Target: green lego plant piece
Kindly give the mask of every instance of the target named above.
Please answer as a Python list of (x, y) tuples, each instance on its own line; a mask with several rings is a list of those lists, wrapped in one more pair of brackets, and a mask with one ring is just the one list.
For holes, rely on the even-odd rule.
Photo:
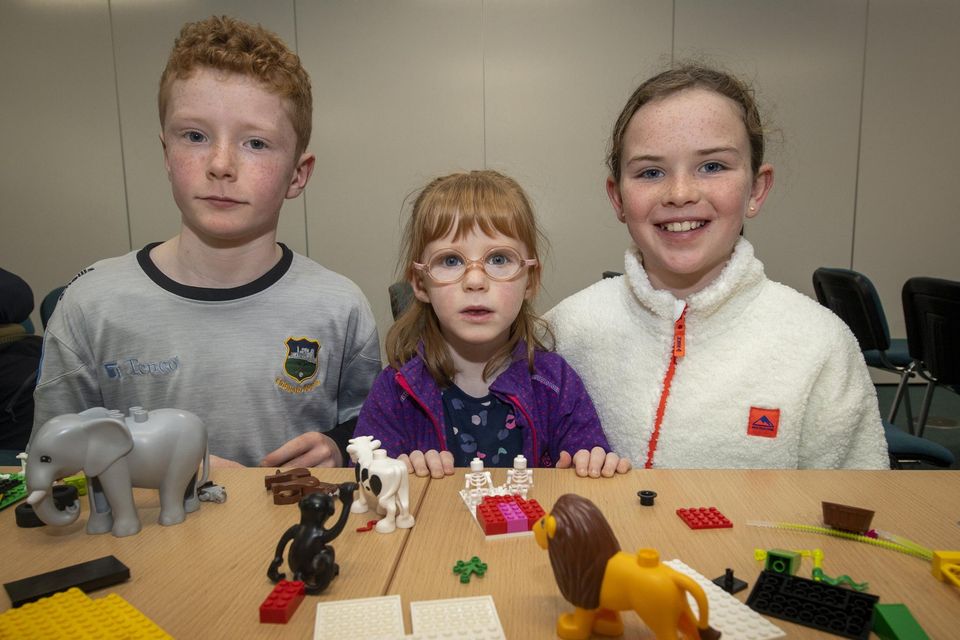
[(767, 551), (765, 565), (765, 569), (779, 574), (788, 575), (795, 575), (800, 566), (801, 558), (801, 554), (796, 552), (779, 549), (772, 549)]
[(487, 569), (487, 564), (480, 561), (477, 556), (473, 556), (468, 562), (458, 560), (453, 568), (453, 572), (460, 575), (460, 582), (465, 584), (469, 583), (471, 574), (475, 574), (480, 577), (483, 577)]
[(812, 572), (812, 578), (814, 581), (823, 582), (832, 586), (848, 586), (857, 591), (865, 591), (870, 587), (868, 582), (859, 583), (855, 581), (847, 575), (841, 575), (835, 578), (829, 576), (824, 573), (821, 568), (815, 567)]
[(874, 611), (873, 631), (883, 640), (929, 640), (928, 636), (904, 604), (875, 604)]

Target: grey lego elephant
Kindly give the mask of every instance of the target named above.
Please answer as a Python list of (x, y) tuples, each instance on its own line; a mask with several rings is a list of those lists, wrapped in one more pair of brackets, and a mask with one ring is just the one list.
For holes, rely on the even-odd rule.
[[(87, 477), (90, 506), (87, 533), (94, 534), (110, 531), (119, 538), (140, 532), (141, 525), (133, 499), (132, 487), (159, 488), (161, 526), (183, 522), (186, 513), (198, 510), (197, 486), (207, 480), (209, 462), (206, 427), (196, 415), (179, 409), (161, 409), (149, 411), (134, 406), (125, 418), (121, 412), (97, 407), (85, 410), (78, 414), (64, 414), (51, 419), (39, 428), (31, 439), (26, 474), (27, 500), (46, 524), (62, 526), (73, 523), (79, 515), (79, 500), (61, 511), (53, 504), (51, 487), (54, 480), (83, 471)], [(198, 483), (197, 472), (203, 461), (203, 475)]]

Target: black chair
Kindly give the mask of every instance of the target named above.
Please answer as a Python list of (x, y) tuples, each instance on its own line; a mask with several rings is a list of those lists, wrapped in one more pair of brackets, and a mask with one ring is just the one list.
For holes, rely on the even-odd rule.
[(938, 385), (960, 394), (960, 282), (926, 277), (917, 277), (908, 279), (901, 290), (910, 356), (917, 362), (915, 371), (928, 382), (917, 423), (917, 433), (921, 438), (924, 432), (934, 391)]
[(923, 462), (943, 468), (950, 468), (955, 462), (955, 457), (950, 450), (937, 443), (930, 440), (906, 433), (896, 426), (884, 420), (883, 425), (892, 469), (903, 469), (903, 463), (916, 462)]
[(837, 315), (848, 325), (858, 341), (868, 366), (899, 374), (901, 379), (887, 420), (893, 424), (901, 402), (906, 406), (908, 424), (912, 424), (913, 420), (907, 383), (913, 376), (914, 363), (907, 346), (907, 339), (890, 339), (888, 326), (879, 296), (872, 282), (864, 275), (848, 269), (821, 267), (814, 272), (813, 283), (818, 301)]
[(413, 300), (414, 296), (412, 285), (407, 281), (398, 281), (389, 286), (388, 291), (393, 319), (396, 320)]
[(59, 286), (50, 291), (44, 298), (41, 304), (40, 313), (43, 328), (46, 329), (49, 319), (52, 315), (66, 287), (64, 286)]

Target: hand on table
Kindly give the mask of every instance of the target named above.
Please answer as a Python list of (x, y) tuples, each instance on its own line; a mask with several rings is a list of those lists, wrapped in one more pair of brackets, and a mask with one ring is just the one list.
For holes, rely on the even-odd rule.
[(318, 432), (307, 432), (290, 440), (277, 449), (267, 454), (259, 464), (263, 467), (337, 467), (342, 466), (343, 462), (342, 456), (335, 442), (327, 436)]
[(409, 455), (405, 454), (398, 455), (397, 459), (405, 462), (409, 473), (414, 473), (420, 477), (430, 476), (438, 479), (454, 473), (454, 462), (452, 453), (448, 451), (438, 451), (431, 449), (426, 452), (418, 451), (412, 451)]
[(578, 451), (572, 456), (567, 451), (561, 451), (560, 457), (555, 466), (559, 469), (575, 467), (576, 474), (580, 477), (611, 477), (618, 473), (625, 473), (633, 467), (628, 458), (620, 458), (616, 453), (604, 451), (602, 447), (597, 446), (590, 450), (583, 449)]

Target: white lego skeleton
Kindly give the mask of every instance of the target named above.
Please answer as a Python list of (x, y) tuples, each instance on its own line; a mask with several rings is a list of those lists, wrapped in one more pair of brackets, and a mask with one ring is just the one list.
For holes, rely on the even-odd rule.
[(514, 464), (513, 468), (507, 471), (506, 487), (512, 493), (519, 494), (526, 500), (529, 489), (533, 487), (533, 471), (527, 468), (527, 462), (524, 456), (519, 455), (514, 458)]
[(474, 458), (471, 462), (470, 466), (471, 472), (465, 475), (465, 486), (464, 491), (466, 492), (468, 505), (474, 507), (481, 502), (484, 496), (491, 495), (494, 488), (492, 481), (492, 477), (490, 471), (484, 471), (483, 461), (479, 458)]

